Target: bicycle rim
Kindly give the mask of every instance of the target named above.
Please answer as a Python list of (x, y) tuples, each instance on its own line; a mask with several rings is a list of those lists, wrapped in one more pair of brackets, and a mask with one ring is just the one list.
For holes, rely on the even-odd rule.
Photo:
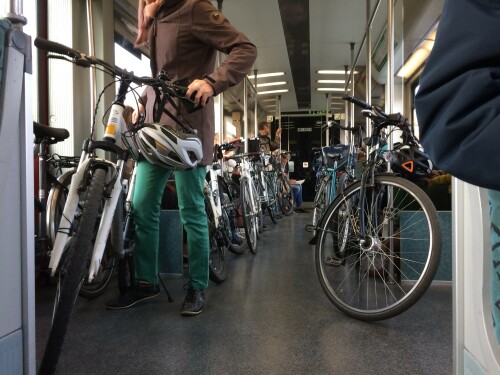
[[(439, 262), (441, 245), (441, 234), (439, 220), (436, 209), (426, 194), (414, 184), (398, 176), (377, 176), (373, 186), (366, 186), (366, 196), (363, 207), (365, 211), (364, 238), (361, 238), (361, 226), (357, 210), (360, 204), (360, 182), (353, 183), (330, 205), (319, 226), (315, 257), (317, 273), (323, 290), (334, 305), (351, 317), (362, 320), (380, 320), (390, 318), (399, 314), (411, 307), (426, 291), (434, 276)], [(387, 197), (392, 194), (392, 200)], [(391, 208), (390, 201), (394, 202)]]

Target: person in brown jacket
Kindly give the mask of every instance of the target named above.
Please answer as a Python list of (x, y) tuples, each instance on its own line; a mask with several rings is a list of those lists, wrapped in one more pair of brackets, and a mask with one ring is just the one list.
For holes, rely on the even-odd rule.
[[(180, 122), (196, 129), (203, 146), (203, 158), (197, 167), (190, 170), (174, 172), (181, 220), (187, 235), (187, 247), (189, 266), (188, 289), (181, 311), (181, 315), (195, 315), (201, 312), (205, 303), (204, 290), (208, 287), (209, 264), (209, 237), (203, 190), (206, 166), (212, 163), (215, 127), (214, 106), (210, 98), (239, 83), (250, 71), (257, 56), (257, 48), (244, 34), (239, 31), (207, 0), (139, 0), (137, 46), (149, 41), (152, 76), (156, 77), (160, 71), (166, 72), (174, 81), (186, 79), (190, 81), (185, 97), (192, 98), (203, 108), (190, 114), (174, 97), (175, 106), (168, 102), (164, 107)], [(136, 187), (133, 200), (136, 243), (136, 285), (129, 292), (107, 305), (110, 309), (123, 309), (159, 294), (157, 261), (159, 241), (159, 215), (162, 193), (171, 171), (143, 160), (138, 163)], [(137, 113), (145, 112), (145, 121), (151, 123), (155, 114), (156, 95), (153, 89), (147, 87), (142, 95)], [(174, 120), (162, 112), (160, 123), (177, 127)], [(217, 50), (228, 55), (219, 66), (215, 65)]]

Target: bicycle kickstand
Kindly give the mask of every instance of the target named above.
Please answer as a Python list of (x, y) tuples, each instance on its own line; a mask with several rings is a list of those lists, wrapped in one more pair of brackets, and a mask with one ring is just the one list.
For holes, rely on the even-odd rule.
[(158, 273), (158, 278), (160, 282), (168, 297), (168, 301), (171, 302), (173, 302), (174, 301), (166, 287), (163, 281), (160, 276), (160, 273)]

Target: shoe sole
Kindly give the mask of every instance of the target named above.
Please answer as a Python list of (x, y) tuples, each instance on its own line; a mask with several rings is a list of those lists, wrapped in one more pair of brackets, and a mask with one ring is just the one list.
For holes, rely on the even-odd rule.
[(116, 307), (108, 306), (107, 304), (106, 308), (112, 310), (117, 310), (126, 309), (131, 307), (139, 303), (147, 300), (159, 296), (160, 292), (157, 293), (157, 294), (150, 296), (144, 298), (136, 301), (130, 304), (125, 306)]
[(201, 310), (197, 312), (187, 311), (181, 311), (181, 315), (184, 316), (194, 316), (199, 314), (204, 310)]

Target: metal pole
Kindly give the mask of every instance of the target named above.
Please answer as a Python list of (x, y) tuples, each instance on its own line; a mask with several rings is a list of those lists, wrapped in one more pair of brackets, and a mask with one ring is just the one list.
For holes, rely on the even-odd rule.
[(244, 91), (243, 100), (243, 104), (244, 110), (243, 114), (244, 128), (244, 137), (246, 141), (244, 143), (244, 152), (248, 154), (248, 140), (247, 142), (248, 134), (248, 130), (247, 109), (247, 94), (248, 78), (244, 77), (246, 78), (243, 81), (243, 93)]
[[(224, 143), (225, 138), (224, 119), (224, 93), (222, 92), (218, 95), (219, 97), (219, 110), (220, 114), (219, 129), (219, 141), (220, 143)], [(220, 65), (222, 60), (222, 54), (221, 52), (217, 52), (217, 62), (216, 60), (217, 65)], [(220, 12), (222, 12), (222, 6), (223, 0), (217, 0), (219, 13)]]
[(254, 131), (255, 135), (257, 135), (258, 127), (258, 104), (257, 85), (257, 69), (254, 69), (254, 86), (255, 90), (254, 103), (254, 126), (255, 130)]
[(23, 11), (23, 0), (9, 0), (4, 2), (4, 9), (2, 10), (3, 14), (2, 17), (9, 19), (13, 25), (18, 26), (27, 24), (27, 18), (22, 15)]
[[(373, 21), (381, 1), (382, 0), (378, 0), (371, 14), (367, 27), (372, 25)], [(365, 33), (359, 47), (357, 55), (354, 61), (353, 67), (355, 64), (356, 65), (360, 55), (361, 51), (363, 48), (366, 41), (366, 30)], [(354, 72), (354, 67), (351, 69), (350, 76), (349, 74), (351, 80), (352, 79)], [(349, 82), (349, 80), (346, 80), (345, 90), (347, 90)]]
[[(281, 96), (279, 95), (280, 96), (276, 96), (276, 117), (278, 121), (278, 128), (281, 128)], [(279, 145), (280, 153), (282, 148), (281, 136), (280, 139), (280, 147)]]
[[(347, 126), (348, 120), (350, 117), (351, 108), (354, 106), (347, 101), (344, 101), (345, 105), (345, 107), (344, 126)], [(349, 74), (348, 67), (347, 65), (344, 65), (345, 71), (345, 77), (346, 83), (344, 95), (345, 93), (347, 96), (348, 90), (347, 92), (348, 83), (347, 83), (350, 78)], [(342, 143), (342, 139), (343, 137), (345, 141), (345, 132), (344, 130), (340, 130), (341, 137), (340, 138), (341, 143)], [(352, 74), (352, 69), (351, 72)], [(341, 136), (343, 135), (344, 137)]]
[[(366, 14), (367, 18), (366, 40), (367, 42), (366, 51), (366, 73), (365, 71), (366, 79), (366, 102), (371, 103), (372, 83), (372, 50), (371, 35), (372, 27), (370, 21), (371, 4), (371, 0), (367, 0)], [(366, 117), (366, 135), (369, 136), (371, 135), (371, 126), (370, 119)]]
[[(326, 124), (328, 126), (329, 116), (329, 93), (326, 93), (326, 112), (325, 116)], [(326, 137), (325, 144), (327, 146), (331, 145), (330, 144), (329, 139), (330, 141), (330, 129), (327, 127), (325, 137)]]
[[(354, 56), (354, 51), (355, 43), (351, 41), (350, 45), (351, 49), (351, 65), (352, 63), (351, 70), (351, 92), (354, 97), (355, 86), (354, 73), (355, 69)], [(355, 104), (351, 103), (350, 122), (350, 127), (354, 126), (355, 118), (354, 105)], [(352, 140), (352, 132), (350, 132), (346, 131), (346, 139), (348, 144), (350, 144)]]
[[(88, 43), (89, 53), (91, 56), (95, 56), (94, 34), (93, 17), (92, 4), (92, 0), (86, 0), (87, 21)], [(94, 67), (91, 67), (89, 74), (91, 94), (90, 95), (90, 119), (93, 119), (94, 114), (94, 110), (96, 103), (96, 96), (97, 98), (96, 89), (96, 71)], [(93, 125), (95, 123), (91, 120), (91, 134), (94, 134), (94, 130)]]
[[(386, 110), (389, 114), (393, 112), (393, 104), (394, 82), (394, 60), (393, 56), (394, 52), (394, 25), (393, 0), (388, 0), (387, 39), (387, 89)], [(394, 255), (394, 246), (392, 233), (394, 229), (394, 223), (392, 218), (389, 218), (387, 225), (389, 234), (389, 253), (392, 260)], [(393, 188), (388, 188), (388, 204), (390, 210), (393, 206)], [(389, 134), (388, 144), (389, 150), (393, 150), (393, 143), (392, 134)], [(389, 262), (389, 275), (393, 276), (394, 270), (394, 266), (393, 262)], [(391, 170), (390, 163), (387, 163), (387, 169), (389, 173)]]
[(386, 108), (388, 114), (393, 112), (394, 75), (394, 21), (393, 4), (393, 0), (388, 0), (388, 9), (387, 32), (387, 93), (388, 99), (386, 102)]

